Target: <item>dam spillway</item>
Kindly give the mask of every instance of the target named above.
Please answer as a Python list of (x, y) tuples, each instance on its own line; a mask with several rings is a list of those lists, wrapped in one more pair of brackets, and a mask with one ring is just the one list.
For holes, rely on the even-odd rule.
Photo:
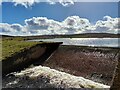
[[(102, 83), (107, 85), (111, 85), (112, 81), (113, 75), (117, 61), (118, 57), (118, 49), (114, 48), (109, 48), (91, 47), (73, 46), (68, 45), (70, 46), (59, 45), (62, 43), (57, 43), (57, 45), (53, 44), (39, 46), (39, 44), (36, 48), (32, 49), (32, 53), (29, 52), (29, 57), (31, 57), (30, 61), (27, 61), (30, 59), (24, 59), (22, 60), (26, 60), (28, 64), (22, 62), (21, 64), (16, 64), (20, 67), (17, 67), (15, 64), (11, 67), (8, 65), (9, 68), (7, 68), (5, 67), (5, 63), (3, 63), (5, 68), (3, 68), (4, 70), (2, 75), (7, 74), (9, 75), (2, 80), (6, 80), (11, 77), (12, 74), (8, 74), (11, 72), (17, 72), (22, 70), (30, 66), (31, 65), (33, 65), (33, 67), (39, 66), (40, 65), (50, 67), (51, 69), (55, 69), (59, 71), (65, 72), (79, 77), (80, 76), (81, 76), (88, 79), (92, 80), (96, 82)], [(38, 49), (38, 47), (42, 48), (43, 49)], [(5, 87), (4, 81), (3, 84)], [(25, 65), (23, 66), (20, 65)], [(46, 48), (47, 46), (47, 50)], [(24, 55), (23, 53), (22, 55)], [(27, 55), (26, 53), (25, 55)], [(15, 60), (17, 60), (16, 58)]]

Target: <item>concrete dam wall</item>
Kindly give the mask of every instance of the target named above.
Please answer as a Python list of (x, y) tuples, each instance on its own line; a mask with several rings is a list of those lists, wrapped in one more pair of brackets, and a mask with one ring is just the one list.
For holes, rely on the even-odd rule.
[[(12, 72), (20, 71), (28, 67), (32, 64), (35, 66), (36, 66), (40, 65), (49, 67), (56, 70), (65, 72), (76, 76), (80, 76), (91, 80), (111, 86), (114, 81), (112, 80), (113, 76), (117, 77), (119, 76), (114, 75), (116, 64), (117, 66), (119, 55), (119, 50), (115, 48), (103, 48), (91, 47), (73, 46), (65, 46), (59, 45), (62, 43), (50, 43), (48, 44), (40, 44), (15, 54), (11, 57), (7, 58), (7, 60), (3, 60), (2, 63), (2, 72), (3, 76)], [(112, 87), (115, 86), (116, 84), (114, 83)], [(115, 77), (115, 81), (117, 81), (116, 79)], [(118, 68), (117, 71), (119, 71)], [(114, 90), (116, 89), (111, 89)]]
[(81, 76), (97, 82), (102, 83), (109, 85), (113, 84), (112, 83), (112, 80), (116, 64), (117, 64), (118, 56), (118, 49), (102, 48), (83, 47), (75, 46), (60, 46), (55, 52), (43, 65), (46, 66), (50, 67), (54, 69), (66, 72), (76, 76)]

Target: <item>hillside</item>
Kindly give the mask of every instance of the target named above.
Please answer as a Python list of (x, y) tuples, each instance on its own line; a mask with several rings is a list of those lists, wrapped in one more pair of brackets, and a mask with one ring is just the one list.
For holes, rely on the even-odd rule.
[[(77, 34), (63, 35), (44, 35), (30, 36), (22, 36), (23, 37), (27, 39), (34, 39), (47, 38), (120, 38), (120, 34), (116, 34), (102, 33), (87, 33), (83, 34)], [(2, 35), (2, 37), (16, 37), (14, 36)], [(22, 37), (20, 36), (18, 36), (18, 37)]]

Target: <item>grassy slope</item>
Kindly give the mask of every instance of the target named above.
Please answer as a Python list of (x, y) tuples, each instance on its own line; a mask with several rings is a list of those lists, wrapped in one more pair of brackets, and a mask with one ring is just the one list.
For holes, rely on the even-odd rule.
[(27, 42), (23, 39), (25, 38), (17, 38), (13, 37), (15, 38), (11, 37), (4, 38), (6, 37), (2, 38), (2, 56), (1, 60), (5, 59), (5, 58), (9, 57), (13, 54), (22, 50), (26, 48), (28, 48), (37, 44), (41, 42)]

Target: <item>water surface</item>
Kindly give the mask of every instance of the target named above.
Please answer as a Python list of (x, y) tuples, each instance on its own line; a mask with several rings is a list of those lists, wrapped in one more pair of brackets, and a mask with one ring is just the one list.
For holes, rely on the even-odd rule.
[(52, 39), (43, 39), (29, 40), (32, 41), (37, 41), (52, 42), (63, 42), (63, 45), (70, 45), (85, 46), (91, 46), (106, 47), (120, 47), (118, 43), (120, 39), (120, 38), (56, 38)]

